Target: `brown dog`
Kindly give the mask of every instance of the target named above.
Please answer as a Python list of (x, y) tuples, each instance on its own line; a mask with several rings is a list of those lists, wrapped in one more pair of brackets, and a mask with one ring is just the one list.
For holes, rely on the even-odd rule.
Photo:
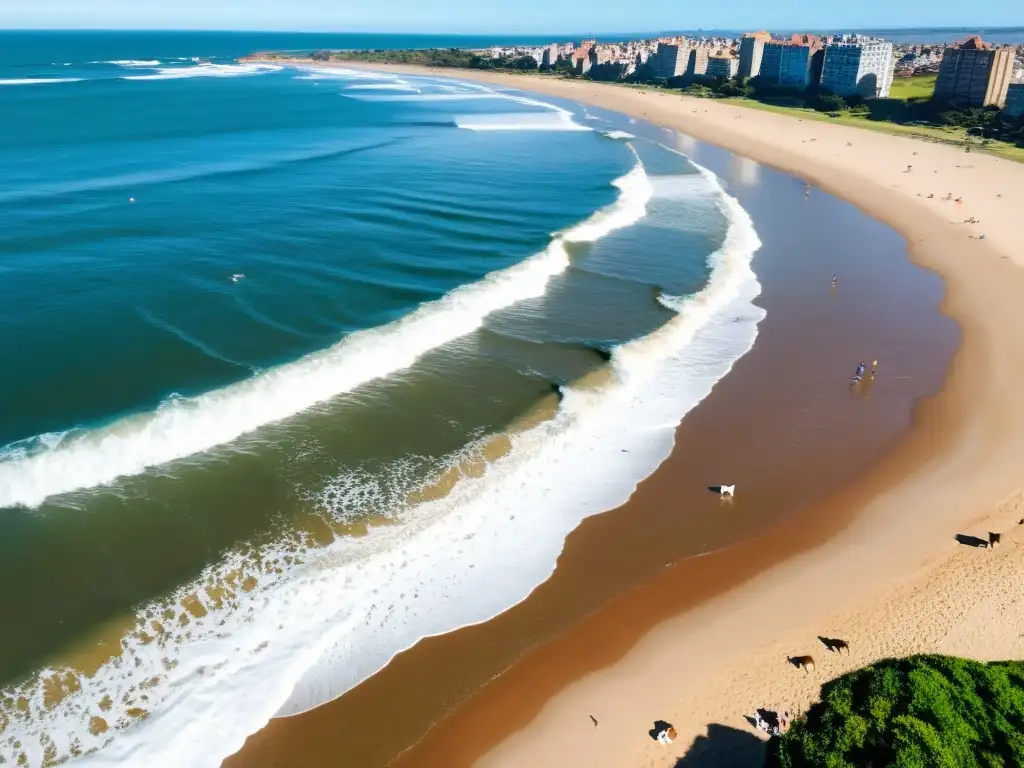
[(797, 657), (789, 657), (788, 661), (796, 667), (802, 669), (809, 674), (815, 670), (815, 659), (811, 656), (799, 656)]

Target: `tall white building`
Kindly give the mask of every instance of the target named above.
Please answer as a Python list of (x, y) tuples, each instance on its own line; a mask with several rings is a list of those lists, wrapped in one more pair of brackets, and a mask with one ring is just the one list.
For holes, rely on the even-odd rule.
[(648, 62), (654, 73), (655, 77), (666, 78), (678, 77), (686, 73), (690, 55), (690, 45), (684, 41), (677, 41), (673, 43), (659, 42), (655, 53), (648, 58)]
[(833, 43), (826, 46), (821, 82), (821, 89), (843, 96), (859, 95), (865, 98), (887, 98), (891, 88), (895, 63), (892, 43), (882, 40), (860, 40), (856, 42)]

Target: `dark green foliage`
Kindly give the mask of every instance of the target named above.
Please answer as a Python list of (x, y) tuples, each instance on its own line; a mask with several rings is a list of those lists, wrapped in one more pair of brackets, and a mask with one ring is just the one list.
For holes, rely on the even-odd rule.
[(538, 67), (538, 62), (531, 56), (525, 55), (512, 60), (510, 65), (512, 69), (528, 71), (529, 70), (536, 70)]
[(616, 63), (605, 63), (592, 66), (587, 74), (588, 78), (596, 81), (611, 82), (622, 80), (625, 69), (624, 65)]
[(831, 93), (825, 92), (821, 92), (809, 101), (808, 105), (814, 109), (821, 112), (840, 112), (847, 111), (850, 106), (844, 97)]
[(899, 659), (884, 660), (824, 684), (821, 699), (805, 716), (794, 721), (787, 733), (770, 741), (766, 765), (782, 768), (1012, 768), (1024, 765), (1024, 663), (1016, 661), (987, 663), (928, 654)]
[(649, 63), (645, 62), (637, 67), (633, 74), (628, 78), (629, 82), (638, 83), (647, 83), (665, 85), (665, 78), (661, 78), (657, 77), (653, 68)]
[(448, 68), (495, 69), (526, 68), (526, 58), (536, 69), (536, 61), (530, 57), (523, 57), (519, 59), (503, 58), (492, 58), (487, 54), (482, 55), (478, 52), (453, 48), (449, 49), (374, 50), (337, 52), (333, 57), (338, 60), (361, 61), (372, 63), (391, 63)]
[(741, 78), (738, 77), (731, 80), (727, 80), (717, 85), (716, 90), (719, 95), (723, 97), (729, 97), (740, 98), (749, 97), (753, 94), (754, 90), (750, 85)]
[(682, 92), (688, 95), (704, 98), (713, 97), (716, 95), (712, 88), (705, 85), (697, 84), (692, 84), (682, 89)]
[(795, 87), (778, 85), (761, 77), (749, 79), (748, 84), (752, 90), (752, 98), (769, 103), (798, 102), (802, 106), (806, 97), (806, 93)]
[(554, 72), (565, 75), (575, 73), (575, 67), (571, 58), (560, 54), (553, 68)]

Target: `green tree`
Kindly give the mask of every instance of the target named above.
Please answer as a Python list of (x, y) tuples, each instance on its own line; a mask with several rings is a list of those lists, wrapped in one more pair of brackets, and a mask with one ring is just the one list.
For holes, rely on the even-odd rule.
[(716, 92), (723, 97), (748, 97), (752, 95), (754, 91), (752, 87), (742, 77), (738, 77), (718, 83), (715, 88)]
[(556, 61), (553, 68), (556, 73), (563, 74), (573, 74), (575, 71), (575, 67), (571, 57), (560, 55)]
[(534, 70), (538, 69), (538, 63), (534, 57), (529, 55), (525, 55), (514, 59), (509, 64), (510, 68), (525, 71)]
[(682, 88), (682, 92), (688, 95), (703, 98), (713, 97), (715, 93), (711, 88), (705, 85), (694, 83)]
[(665, 78), (658, 78), (654, 69), (647, 61), (638, 66), (629, 79), (630, 82), (650, 84), (657, 83), (660, 79), (660, 83), (664, 83)]
[(841, 95), (825, 92), (823, 92), (816, 95), (809, 103), (815, 110), (823, 112), (841, 112), (849, 109), (849, 104)]
[(1013, 768), (1024, 765), (1024, 663), (1015, 661), (987, 663), (934, 655), (923, 655), (884, 660), (822, 685), (821, 701), (793, 723), (787, 733), (770, 741), (766, 765), (781, 768)]

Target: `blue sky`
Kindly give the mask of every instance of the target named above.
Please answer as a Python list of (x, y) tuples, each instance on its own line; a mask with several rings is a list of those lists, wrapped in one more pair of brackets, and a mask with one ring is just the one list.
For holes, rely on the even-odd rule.
[(164, 0), (0, 0), (0, 28), (142, 28), (485, 33), (530, 34), (638, 32), (674, 29), (794, 29), (835, 29), (919, 26), (990, 26), (1024, 24), (1020, 0), (980, 0), (971, 4), (958, 0), (859, 0), (840, 3), (828, 0), (731, 0), (689, 3), (678, 0), (585, 0), (581, 2), (539, 0)]

